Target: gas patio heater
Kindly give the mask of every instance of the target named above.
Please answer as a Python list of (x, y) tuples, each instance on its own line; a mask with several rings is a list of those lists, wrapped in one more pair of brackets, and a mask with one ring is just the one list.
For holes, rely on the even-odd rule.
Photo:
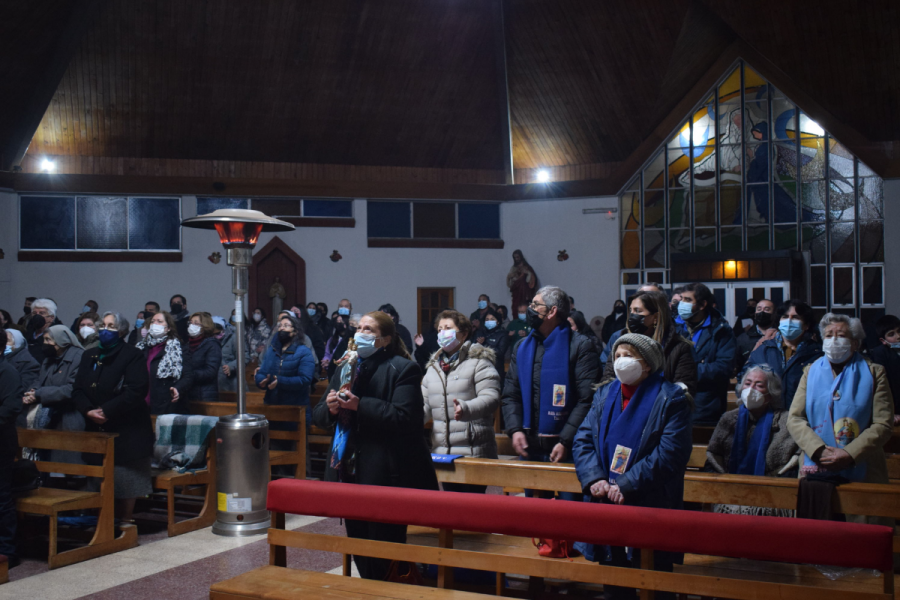
[(246, 409), (245, 366), (243, 359), (245, 346), (244, 297), (248, 290), (248, 268), (252, 263), (252, 251), (262, 231), (288, 231), (296, 229), (293, 225), (270, 217), (258, 211), (237, 209), (221, 209), (208, 214), (182, 220), (182, 226), (203, 229), (215, 229), (226, 250), (226, 261), (232, 268), (232, 285), (235, 298), (235, 322), (237, 326), (237, 414), (222, 416), (216, 426), (217, 451), (217, 520), (212, 529), (215, 534), (232, 537), (260, 534), (268, 530), (270, 519), (266, 506), (267, 485), (269, 481), (269, 439), (268, 422), (263, 415), (248, 414)]

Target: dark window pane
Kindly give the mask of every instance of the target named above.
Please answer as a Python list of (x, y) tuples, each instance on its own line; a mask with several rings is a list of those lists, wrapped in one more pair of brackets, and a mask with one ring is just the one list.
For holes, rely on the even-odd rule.
[(377, 238), (411, 238), (410, 210), (412, 205), (408, 202), (389, 202), (367, 201), (367, 227), (368, 237)]
[(716, 252), (716, 232), (715, 228), (697, 228), (695, 231), (695, 252), (700, 253)]
[(851, 223), (833, 223), (831, 230), (831, 244), (832, 262), (837, 263), (851, 263), (855, 261), (855, 238), (854, 225)]
[(860, 262), (864, 263), (884, 261), (884, 230), (882, 221), (860, 222), (860, 238), (859, 242), (860, 246)]
[(639, 232), (631, 230), (622, 231), (621, 252), (621, 268), (628, 269), (640, 268), (641, 264), (640, 247), (640, 241)]
[(648, 190), (644, 192), (644, 212), (645, 228), (662, 228), (666, 225), (664, 223), (665, 211), (665, 192), (662, 190)]
[(658, 272), (649, 272), (645, 273), (645, 278), (647, 283), (656, 283), (661, 285), (665, 283), (665, 273), (657, 271)]
[(853, 288), (854, 267), (834, 267), (832, 271), (833, 275), (833, 294), (832, 303), (835, 305), (854, 305)]
[(718, 310), (724, 313), (726, 305), (726, 290), (722, 288), (714, 288), (712, 291), (716, 306)]
[(721, 233), (721, 250), (738, 252), (742, 250), (742, 232), (740, 227), (732, 227), (728, 228), (722, 228)]
[(802, 235), (802, 243), (801, 250), (810, 251), (811, 263), (816, 264), (827, 263), (826, 234), (826, 228), (824, 224), (822, 225), (805, 225), (801, 227)]
[(825, 266), (811, 266), (810, 272), (811, 305), (817, 307), (823, 307), (827, 305), (827, 274)]
[(129, 246), (131, 250), (181, 250), (180, 241), (181, 222), (180, 203), (177, 198), (129, 198)]
[(639, 228), (640, 218), (640, 192), (627, 192), (620, 198), (622, 219), (622, 228), (626, 230), (634, 230)]
[(860, 178), (859, 195), (859, 205), (860, 219), (883, 219), (883, 181), (878, 177)]
[(669, 227), (673, 228), (686, 227), (690, 226), (690, 216), (688, 199), (689, 197), (689, 190), (669, 190)]
[(767, 183), (762, 185), (747, 185), (747, 220), (748, 224), (767, 224), (769, 212), (769, 187)]
[(791, 225), (789, 226), (775, 226), (775, 250), (793, 250), (797, 248), (797, 230), (796, 226)]
[(456, 203), (439, 203), (413, 202), (413, 234), (415, 238), (456, 238)]
[(127, 213), (128, 209), (126, 198), (91, 197), (78, 197), (77, 202), (77, 233), (76, 248), (81, 249), (127, 249), (128, 222)]
[(814, 221), (825, 221), (825, 210), (826, 190), (827, 186), (825, 181), (815, 181), (802, 183), (802, 193), (803, 221), (807, 222)]
[(75, 199), (71, 197), (57, 197), (23, 196), (20, 201), (20, 249), (52, 249), (75, 250)]
[(844, 180), (833, 178), (829, 180), (830, 198), (829, 196), (831, 216), (833, 220), (850, 221), (854, 221), (856, 213), (856, 208), (855, 187), (853, 183), (853, 177), (848, 180)]
[(695, 226), (699, 227), (712, 226), (716, 225), (715, 189), (707, 188), (695, 188), (694, 196), (695, 222)]
[(673, 254), (690, 252), (690, 230), (686, 229), (679, 229), (669, 231), (669, 253), (670, 259)]
[(639, 273), (635, 272), (622, 272), (622, 283), (625, 285), (637, 285), (639, 282)]
[(500, 239), (500, 204), (459, 203), (458, 207), (459, 227), (459, 239)]
[(774, 183), (775, 223), (797, 223), (797, 206), (796, 202), (797, 192), (797, 183), (794, 181), (782, 181)]
[(747, 250), (769, 250), (769, 228), (766, 226), (760, 227), (748, 227)]
[(202, 197), (197, 197), (197, 215), (205, 215), (220, 209), (249, 209), (249, 199), (243, 198)]
[(720, 190), (720, 225), (724, 225), (740, 224), (741, 204), (741, 188), (738, 186), (723, 186)]
[(665, 230), (645, 230), (644, 235), (645, 268), (665, 268), (665, 253), (666, 249), (665, 244)]
[(884, 304), (883, 291), (883, 278), (881, 266), (870, 266), (872, 267), (862, 266), (862, 304)]
[(260, 211), (269, 216), (275, 217), (288, 216), (301, 216), (300, 205), (300, 200), (296, 199), (253, 199), (251, 207), (255, 210)]
[(337, 217), (348, 218), (352, 217), (352, 200), (315, 200), (303, 199), (303, 216), (308, 217)]
[(776, 307), (780, 306), (784, 301), (784, 292), (783, 288), (779, 287), (775, 287), (771, 289), (771, 297), (770, 299)]
[(644, 185), (645, 189), (662, 189), (664, 186), (663, 174), (665, 159), (663, 152), (661, 152), (651, 160), (650, 164), (644, 172)]

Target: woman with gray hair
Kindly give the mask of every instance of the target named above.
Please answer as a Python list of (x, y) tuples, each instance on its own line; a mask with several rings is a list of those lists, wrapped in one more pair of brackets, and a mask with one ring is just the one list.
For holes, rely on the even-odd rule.
[(124, 522), (131, 522), (135, 500), (151, 493), (151, 461), (154, 438), (149, 409), (146, 399), (149, 383), (147, 363), (143, 352), (125, 341), (130, 329), (128, 321), (117, 312), (107, 312), (103, 315), (99, 338), (100, 346), (84, 352), (75, 378), (73, 401), (80, 414), (85, 417), (87, 431), (103, 431), (118, 434), (114, 442), (114, 494), (117, 502), (116, 515)]
[(860, 320), (844, 315), (829, 313), (824, 316), (819, 325), (823, 341), (824, 356), (807, 367), (799, 384), (787, 424), (791, 434), (804, 453), (801, 478), (811, 474), (828, 474), (849, 480), (873, 483), (889, 483), (883, 447), (892, 434), (893, 400), (885, 370), (858, 352), (865, 335)]
[[(740, 407), (723, 414), (719, 421), (707, 447), (707, 459), (704, 470), (708, 472), (781, 477), (796, 477), (799, 459), (797, 446), (787, 428), (788, 413), (783, 409), (780, 378), (767, 366), (754, 366), (749, 369), (738, 383), (736, 390), (740, 399)], [(755, 508), (750, 514), (760, 514)], [(730, 510), (718, 512), (736, 512)]]

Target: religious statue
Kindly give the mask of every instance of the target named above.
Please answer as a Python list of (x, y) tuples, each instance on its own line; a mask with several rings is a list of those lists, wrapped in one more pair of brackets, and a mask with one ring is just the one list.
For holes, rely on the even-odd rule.
[(269, 289), (269, 295), (272, 300), (272, 314), (274, 318), (283, 310), (283, 302), (287, 295), (285, 288), (281, 283), (280, 277), (274, 277), (274, 282)]
[(513, 257), (514, 263), (507, 276), (507, 285), (510, 291), (512, 297), (511, 310), (516, 310), (518, 306), (530, 304), (538, 288), (538, 279), (533, 269), (524, 258), (522, 251), (517, 249), (513, 253)]
[(346, 351), (339, 359), (335, 360), (335, 365), (340, 367), (340, 380), (341, 384), (339, 389), (341, 396), (346, 391), (350, 390), (355, 379), (358, 360), (357, 346), (354, 338), (348, 339), (348, 346)]

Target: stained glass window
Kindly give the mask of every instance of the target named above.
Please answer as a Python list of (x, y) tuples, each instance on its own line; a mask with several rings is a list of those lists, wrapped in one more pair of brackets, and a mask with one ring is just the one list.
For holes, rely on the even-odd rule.
[(667, 280), (672, 254), (690, 252), (795, 250), (807, 253), (811, 270), (811, 302), (816, 309), (829, 309), (834, 306), (857, 312), (883, 307), (883, 181), (791, 99), (743, 61), (739, 61), (653, 155), (620, 195), (621, 233), (621, 267), (624, 281), (649, 281), (648, 268), (656, 278), (661, 271)]

